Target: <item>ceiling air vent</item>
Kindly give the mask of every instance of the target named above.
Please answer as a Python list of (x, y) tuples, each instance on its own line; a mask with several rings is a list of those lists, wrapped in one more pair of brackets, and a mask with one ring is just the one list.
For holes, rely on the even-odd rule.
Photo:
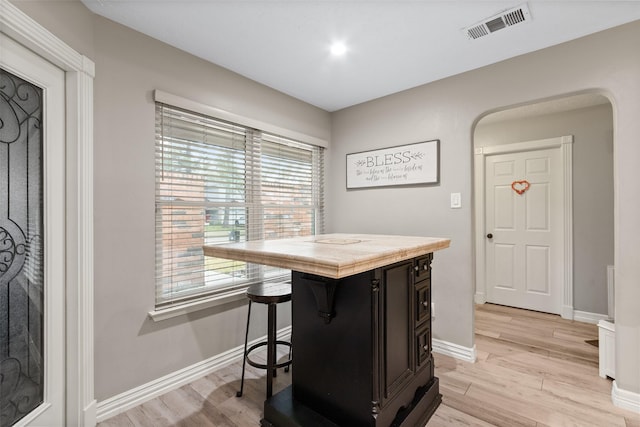
[(503, 12), (465, 29), (467, 36), (471, 39), (477, 39), (508, 27), (518, 24), (530, 21), (531, 19), (527, 4), (525, 4)]

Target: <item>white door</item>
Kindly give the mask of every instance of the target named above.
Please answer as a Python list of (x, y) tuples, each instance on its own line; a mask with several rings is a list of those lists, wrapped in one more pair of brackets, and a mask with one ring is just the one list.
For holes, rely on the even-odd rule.
[(65, 188), (65, 75), (63, 71), (4, 35), (0, 34), (0, 159), (0, 262), (0, 316), (4, 316), (0, 324), (0, 379), (2, 390), (0, 397), (0, 413), (2, 425), (65, 426)]
[(562, 309), (563, 257), (563, 190), (561, 152), (560, 148), (501, 154), (485, 156), (485, 207), (486, 289), (488, 302), (552, 313), (560, 314)]

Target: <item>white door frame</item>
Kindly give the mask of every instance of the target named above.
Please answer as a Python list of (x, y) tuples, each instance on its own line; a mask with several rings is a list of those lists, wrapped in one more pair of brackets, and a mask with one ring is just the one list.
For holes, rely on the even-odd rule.
[(485, 238), (486, 234), (485, 225), (485, 159), (487, 155), (502, 154), (556, 148), (560, 148), (563, 172), (562, 183), (564, 197), (563, 216), (564, 227), (563, 244), (563, 260), (564, 270), (562, 286), (563, 290), (561, 312), (561, 317), (572, 320), (574, 316), (573, 303), (573, 222), (572, 199), (572, 153), (573, 135), (555, 138), (484, 147), (474, 148), (474, 188), (475, 210), (475, 260), (476, 284), (475, 303), (480, 304), (486, 303)]
[(65, 71), (66, 137), (66, 218), (65, 222), (66, 256), (66, 412), (66, 426), (94, 426), (96, 422), (96, 402), (94, 393), (93, 253), (93, 80), (95, 73), (94, 62), (76, 51), (6, 0), (0, 0), (0, 31)]

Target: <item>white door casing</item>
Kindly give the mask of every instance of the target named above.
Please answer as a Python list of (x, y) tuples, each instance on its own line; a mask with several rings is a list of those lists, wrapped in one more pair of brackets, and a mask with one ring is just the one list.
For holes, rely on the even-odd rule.
[[(573, 318), (572, 250), (571, 153), (573, 136), (479, 148), (475, 149), (476, 252), (476, 303), (483, 303), (487, 301), (561, 314), (565, 318)], [(529, 190), (519, 196), (511, 187), (512, 182), (525, 179), (531, 183)], [(557, 180), (557, 185), (550, 185), (550, 178)], [(495, 204), (502, 206), (496, 213)], [(494, 235), (493, 239), (486, 238), (489, 233)]]
[(64, 372), (66, 389), (66, 426), (96, 426), (96, 403), (94, 395), (94, 371), (93, 268), (93, 80), (95, 73), (94, 62), (74, 50), (7, 0), (0, 0), (0, 32), (61, 69), (65, 76), (64, 96), (66, 117), (64, 151), (61, 155), (66, 159), (65, 184), (66, 195), (64, 228), (66, 252), (64, 261), (66, 290), (64, 294), (66, 314), (63, 345), (66, 349), (66, 368)]
[(0, 67), (9, 72), (43, 89), (43, 120), (44, 246), (44, 300), (43, 304), (44, 370), (44, 400), (42, 404), (19, 421), (15, 426), (28, 425), (64, 425), (65, 403), (65, 361), (64, 330), (65, 314), (64, 303), (65, 281), (65, 138), (65, 96), (64, 92), (65, 80), (64, 72), (47, 61), (0, 33)]

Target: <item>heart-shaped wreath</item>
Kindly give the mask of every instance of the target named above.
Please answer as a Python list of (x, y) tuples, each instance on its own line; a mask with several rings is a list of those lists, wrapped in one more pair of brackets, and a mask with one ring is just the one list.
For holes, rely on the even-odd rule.
[(511, 187), (518, 195), (522, 195), (525, 192), (530, 188), (530, 183), (526, 180), (519, 180), (521, 181), (516, 181), (512, 182)]

